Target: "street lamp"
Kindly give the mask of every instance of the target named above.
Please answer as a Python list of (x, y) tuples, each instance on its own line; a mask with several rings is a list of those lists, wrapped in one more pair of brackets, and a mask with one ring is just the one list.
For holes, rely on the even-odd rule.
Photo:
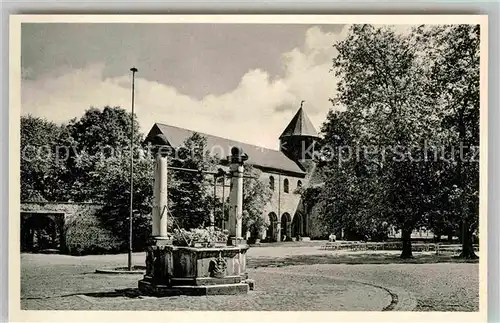
[(139, 70), (133, 66), (130, 70), (132, 73), (132, 95), (131, 106), (132, 110), (131, 119), (131, 126), (130, 149), (130, 204), (129, 227), (129, 235), (128, 266), (128, 270), (131, 271), (132, 269), (132, 247), (133, 225), (133, 149), (134, 127), (134, 107), (135, 77), (135, 73)]

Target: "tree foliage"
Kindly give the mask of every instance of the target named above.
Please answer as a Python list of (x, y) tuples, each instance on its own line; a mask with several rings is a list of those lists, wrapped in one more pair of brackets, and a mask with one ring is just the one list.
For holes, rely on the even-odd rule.
[(207, 148), (206, 138), (196, 132), (188, 138), (178, 150), (178, 158), (171, 159), (170, 166), (195, 170), (198, 172), (173, 171), (172, 181), (169, 190), (172, 203), (172, 213), (177, 221), (179, 226), (187, 229), (208, 226), (210, 222), (210, 215), (213, 210), (213, 200), (211, 187), (213, 187), (213, 179), (202, 172), (207, 171), (217, 171), (217, 161), (214, 156), (211, 156)]
[[(111, 153), (111, 148), (116, 153), (128, 150), (130, 146), (131, 126), (132, 121), (131, 114), (124, 109), (119, 107), (114, 107), (106, 106), (102, 109), (98, 109), (93, 107), (85, 111), (84, 115), (78, 119), (73, 119), (67, 127), (79, 151), (84, 151), (91, 155), (97, 155), (102, 152)], [(134, 145), (139, 145), (142, 140), (142, 136), (135, 114), (134, 116)]]
[[(130, 199), (130, 154), (124, 154), (114, 157), (104, 158), (95, 163), (95, 167), (90, 175), (94, 189), (102, 194), (102, 199), (104, 206), (99, 213), (100, 218), (105, 227), (109, 228), (122, 242), (122, 247), (124, 250), (129, 237)], [(134, 161), (133, 184), (133, 237), (132, 241), (134, 250), (143, 250), (147, 244), (149, 238), (151, 234), (151, 221), (153, 190), (153, 183), (154, 177), (153, 172), (154, 160), (148, 156), (144, 158), (136, 158)]]
[[(412, 152), (412, 147), (419, 147), (426, 138), (428, 127), (434, 122), (429, 116), (430, 104), (424, 92), (426, 80), (422, 75), (422, 66), (418, 64), (417, 47), (411, 37), (398, 34), (392, 29), (385, 27), (378, 28), (368, 25), (354, 25), (347, 38), (335, 45), (338, 54), (334, 61), (334, 71), (340, 79), (338, 86), (338, 96), (332, 101), (336, 106), (343, 109), (344, 127), (348, 127), (349, 138), (340, 138), (354, 154), (343, 162), (345, 152), (333, 148), (333, 154), (338, 153), (335, 175), (348, 176), (347, 182), (348, 204), (343, 206), (351, 209), (344, 213), (340, 204), (332, 208), (350, 216), (349, 221), (356, 227), (371, 231), (376, 223), (386, 222), (391, 223), (402, 230), (404, 245), (402, 257), (411, 257), (411, 247), (409, 239), (412, 229), (419, 225), (425, 211), (424, 187), (417, 187), (425, 174), (418, 163), (414, 163), (407, 158), (411, 153), (420, 155), (420, 151)], [(333, 112), (326, 123), (340, 121)], [(325, 125), (324, 131), (332, 130), (335, 125)], [(332, 133), (327, 140), (333, 135), (339, 136), (339, 133)]]
[(321, 198), (325, 222), (332, 228), (340, 226), (359, 235), (373, 237), (382, 233), (390, 225), (402, 230), (403, 248), (401, 257), (411, 257), (411, 231), (421, 226), (430, 226), (450, 231), (460, 218), (467, 223), (466, 232), (477, 222), (478, 188), (476, 180), (478, 176), (478, 164), (468, 163), (466, 167), (455, 150), (447, 151), (463, 143), (469, 147), (479, 142), (479, 109), (478, 82), (479, 64), (479, 30), (472, 26), (418, 27), (408, 34), (399, 34), (389, 27), (376, 27), (368, 25), (354, 25), (345, 39), (334, 44), (338, 52), (333, 63), (333, 70), (338, 78), (337, 95), (332, 101), (336, 110), (330, 112), (322, 129), (323, 143), (322, 165), (326, 178)]
[[(94, 176), (100, 162), (104, 159), (114, 159), (122, 160), (122, 168), (130, 173), (130, 161), (126, 162), (126, 156), (130, 156), (130, 142), (132, 119), (131, 114), (119, 107), (111, 107), (107, 106), (102, 109), (92, 108), (88, 109), (80, 119), (72, 119), (67, 127), (71, 140), (71, 153), (67, 163), (67, 168), (69, 172), (69, 176), (66, 180), (72, 184), (71, 198), (76, 201), (98, 201), (102, 199), (105, 191), (95, 189), (92, 176)], [(133, 145), (134, 157), (138, 157), (138, 150), (141, 146), (142, 138), (136, 117), (134, 114), (134, 140)]]
[(47, 200), (51, 201), (58, 200), (63, 200), (67, 197), (65, 192), (68, 188), (68, 183), (65, 181), (66, 169), (63, 156), (58, 148), (63, 145), (66, 136), (65, 125), (61, 126), (42, 118), (27, 115), (21, 117), (20, 127), (21, 155), (20, 166), (21, 200)]
[(442, 195), (448, 195), (448, 201), (447, 206), (444, 210), (446, 215), (445, 222), (450, 226), (459, 223), (461, 228), (462, 248), (462, 258), (476, 258), (472, 244), (472, 233), (478, 228), (479, 214), (479, 131), (480, 96), (480, 25), (453, 25), (451, 26), (440, 26), (422, 33), (422, 38), (431, 40), (426, 42), (426, 48), (432, 67), (429, 72), (433, 93), (441, 114), (440, 129), (447, 141), (456, 149), (450, 153), (453, 157), (453, 162), (447, 165), (444, 173), (446, 185), (442, 186), (444, 191)]
[(267, 181), (263, 180), (261, 176), (262, 172), (251, 165), (245, 165), (245, 169), (244, 173), (246, 177), (244, 178), (243, 183), (243, 231), (248, 230), (252, 238), (258, 238), (260, 235), (269, 225), (263, 216), (263, 211), (266, 204), (271, 200), (272, 192)]

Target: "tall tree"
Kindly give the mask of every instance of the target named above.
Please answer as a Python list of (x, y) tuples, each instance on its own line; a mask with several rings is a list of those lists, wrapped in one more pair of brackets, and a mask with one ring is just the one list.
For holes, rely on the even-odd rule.
[[(67, 129), (70, 136), (73, 140), (69, 158), (66, 165), (70, 173), (70, 177), (73, 199), (79, 201), (100, 200), (102, 196), (103, 192), (96, 191), (92, 184), (92, 179), (90, 175), (96, 168), (96, 164), (103, 158), (114, 157), (118, 157), (122, 155), (129, 155), (130, 147), (130, 138), (132, 121), (131, 114), (124, 109), (119, 107), (111, 107), (107, 106), (102, 109), (92, 108), (88, 109), (80, 119), (74, 119), (68, 124)], [(135, 114), (134, 117), (134, 154), (138, 156), (137, 148), (141, 147), (142, 135), (139, 130), (139, 126)], [(129, 161), (121, 165), (130, 172)]]
[(329, 232), (340, 233), (343, 228), (346, 239), (368, 239), (377, 240), (383, 238), (383, 229), (381, 225), (384, 221), (381, 217), (381, 213), (375, 211), (380, 200), (379, 189), (373, 173), (368, 171), (369, 167), (367, 160), (360, 155), (358, 160), (354, 155), (354, 149), (357, 145), (356, 141), (358, 128), (355, 119), (349, 111), (330, 111), (322, 128), (323, 138), (321, 144), (323, 153), (318, 163), (326, 177), (324, 185), (321, 189), (318, 199), (321, 207), (322, 221), (328, 228)]
[[(73, 119), (68, 126), (70, 132), (76, 143), (78, 150), (82, 150), (92, 155), (96, 155), (101, 152), (109, 152), (111, 147), (117, 151), (121, 150), (125, 151), (129, 150), (131, 130), (131, 114), (124, 109), (119, 107), (114, 107), (106, 106), (102, 109), (98, 109), (93, 107), (85, 111), (84, 115), (78, 119)], [(135, 145), (141, 142), (142, 138), (137, 121), (136, 116), (134, 116), (134, 143)]]
[[(120, 239), (125, 249), (125, 242), (128, 241), (129, 230), (130, 200), (130, 171), (128, 166), (130, 154), (125, 154), (99, 159), (94, 166), (94, 170), (88, 175), (91, 180), (90, 185), (100, 194), (99, 199), (103, 201), (104, 205), (102, 209), (99, 213), (99, 217), (103, 224), (113, 232)], [(153, 189), (153, 169), (154, 161), (149, 155), (142, 158), (137, 158), (134, 162), (134, 171), (133, 178), (134, 182), (133, 203), (133, 246), (134, 250), (144, 250), (151, 233), (151, 220)]]
[(479, 130), (480, 96), (480, 25), (453, 25), (435, 27), (423, 33), (422, 38), (428, 39), (426, 49), (432, 68), (430, 72), (433, 94), (436, 98), (442, 113), (442, 119), (441, 126), (448, 142), (452, 149), (450, 162), (447, 168), (447, 172), (450, 179), (448, 187), (454, 188), (448, 192), (449, 200), (449, 212), (456, 215), (456, 222), (460, 222), (461, 226), (462, 250), (461, 256), (465, 258), (477, 258), (473, 248), (472, 232), (477, 229), (479, 218)]
[(356, 200), (358, 209), (355, 213), (363, 219), (370, 217), (392, 224), (402, 230), (403, 248), (401, 258), (412, 257), (411, 246), (411, 231), (423, 223), (430, 204), (428, 179), (432, 172), (425, 163), (414, 161), (422, 159), (424, 142), (433, 140), (432, 131), (437, 121), (433, 112), (432, 100), (425, 92), (428, 83), (416, 39), (411, 35), (398, 34), (390, 27), (376, 27), (369, 25), (353, 25), (346, 39), (335, 44), (338, 54), (334, 60), (334, 71), (340, 80), (337, 86), (338, 94), (333, 101), (336, 108), (344, 109), (348, 115), (350, 134), (353, 138), (349, 143), (356, 153), (351, 159), (351, 173), (355, 174), (351, 190)]
[(64, 147), (65, 127), (46, 120), (46, 119), (30, 116), (32, 115), (21, 116), (21, 127), (20, 131), (21, 145), (21, 158), (20, 162), (21, 170), (21, 200), (64, 200), (68, 197), (65, 194), (66, 189), (68, 188), (64, 179), (65, 167), (65, 158)]
[(206, 138), (197, 133), (191, 135), (177, 151), (177, 158), (170, 159), (170, 166), (195, 170), (198, 172), (173, 171), (173, 182), (170, 190), (170, 194), (172, 201), (172, 213), (180, 226), (184, 228), (194, 228), (209, 225), (210, 219), (210, 213), (213, 207), (213, 201), (210, 188), (213, 184), (210, 177), (203, 173), (205, 171), (216, 171), (217, 161), (215, 157), (211, 156), (207, 148)]
[(266, 204), (270, 201), (272, 194), (268, 181), (261, 179), (261, 171), (250, 165), (245, 165), (245, 176), (243, 186), (243, 230), (248, 230), (253, 238), (259, 238), (259, 236), (268, 226), (263, 215), (263, 211)]

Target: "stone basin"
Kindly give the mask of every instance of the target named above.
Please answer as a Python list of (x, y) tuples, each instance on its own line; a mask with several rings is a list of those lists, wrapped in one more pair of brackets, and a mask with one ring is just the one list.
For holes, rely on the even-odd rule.
[(160, 296), (181, 295), (222, 295), (247, 293), (250, 287), (253, 287), (253, 282), (249, 280), (246, 270), (246, 253), (249, 247), (247, 245), (216, 247), (205, 247), (201, 248), (165, 245), (157, 245), (148, 248), (146, 258), (146, 273), (139, 283), (139, 289), (144, 293)]

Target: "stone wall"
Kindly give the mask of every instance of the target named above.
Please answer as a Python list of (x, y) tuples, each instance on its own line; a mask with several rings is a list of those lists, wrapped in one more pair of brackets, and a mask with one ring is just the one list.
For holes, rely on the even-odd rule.
[[(272, 222), (272, 217), (276, 216), (274, 219), (274, 232), (269, 230), (261, 233), (261, 239), (271, 238), (271, 240), (279, 240), (277, 236), (282, 227), (289, 233), (283, 232), (289, 238), (294, 237), (299, 233), (303, 236), (309, 236), (306, 222), (307, 220), (304, 214), (300, 195), (297, 191), (300, 180), (301, 186), (306, 185), (307, 178), (268, 172), (262, 172), (260, 180), (266, 183), (270, 183), (270, 177), (274, 177), (274, 190), (270, 201), (263, 209), (262, 215), (268, 223)], [(230, 182), (228, 178), (224, 191), (225, 198), (229, 197), (230, 187)], [(217, 196), (222, 199), (223, 196), (222, 185), (219, 183), (216, 189)], [(285, 180), (288, 180), (288, 192), (285, 192)], [(299, 220), (296, 219), (298, 213), (302, 213)], [(302, 231), (297, 227), (302, 225)], [(295, 224), (298, 220), (301, 224)], [(274, 237), (269, 237), (270, 234)]]
[[(263, 215), (272, 227), (262, 233), (261, 239), (281, 241), (284, 235), (289, 240), (292, 236), (296, 236), (296, 230), (292, 227), (292, 223), (294, 223), (297, 212), (302, 210), (301, 197), (296, 191), (298, 182), (301, 181), (303, 186), (304, 184), (305, 178), (269, 173), (262, 173), (261, 180), (269, 182), (271, 175), (274, 179), (274, 189), (272, 197), (269, 203), (264, 208)], [(288, 192), (285, 192), (285, 180), (288, 180)]]
[[(65, 253), (69, 250), (68, 239), (72, 237), (72, 234), (68, 232), (68, 227), (77, 219), (81, 216), (86, 220), (96, 219), (96, 212), (103, 206), (98, 204), (82, 203), (52, 202), (22, 202), (20, 210), (21, 224), (21, 251), (26, 252), (34, 252), (52, 250), (56, 250)], [(82, 228), (83, 231), (88, 228)]]
[(95, 214), (98, 210), (102, 208), (102, 204), (90, 203), (84, 203), (62, 202), (26, 202), (22, 202), (20, 213), (60, 213), (64, 214), (64, 221), (66, 222), (70, 221), (73, 217), (83, 213), (88, 214)]
[[(262, 215), (269, 224), (272, 220), (269, 216), (271, 213), (276, 215), (275, 222), (275, 235), (272, 239), (277, 240), (276, 236), (278, 229), (276, 226), (281, 226), (282, 219), (289, 223), (284, 228), (288, 228), (287, 237), (294, 236), (299, 232), (299, 228), (292, 230), (292, 223), (296, 222), (295, 218), (298, 212), (302, 212), (303, 209), (301, 201), (301, 196), (297, 192), (298, 182), (300, 181), (302, 186), (306, 184), (307, 178), (268, 172), (262, 172), (261, 175), (260, 180), (266, 183), (270, 183), (270, 177), (274, 177), (274, 188), (273, 193), (269, 202), (262, 211)], [(216, 193), (221, 200), (224, 195), (226, 199), (228, 198), (230, 189), (230, 182), (227, 178), (223, 195), (221, 183), (217, 184)], [(262, 232), (260, 238), (263, 239), (269, 238), (268, 234), (273, 233), (268, 230), (266, 232)], [(304, 228), (301, 232), (303, 237), (309, 235)], [(288, 192), (285, 192), (285, 180), (288, 180)], [(306, 221), (306, 219), (301, 219), (301, 221)]]
[[(293, 218), (297, 211), (300, 204), (300, 195), (296, 192), (298, 180), (304, 183), (304, 178), (295, 177), (268, 173), (262, 173), (261, 180), (268, 182), (271, 175), (273, 176), (275, 181), (275, 186), (271, 200), (264, 209), (264, 213), (267, 214), (273, 212), (281, 218), (284, 213), (288, 213)], [(288, 194), (284, 189), (284, 181), (288, 179), (289, 187)]]

